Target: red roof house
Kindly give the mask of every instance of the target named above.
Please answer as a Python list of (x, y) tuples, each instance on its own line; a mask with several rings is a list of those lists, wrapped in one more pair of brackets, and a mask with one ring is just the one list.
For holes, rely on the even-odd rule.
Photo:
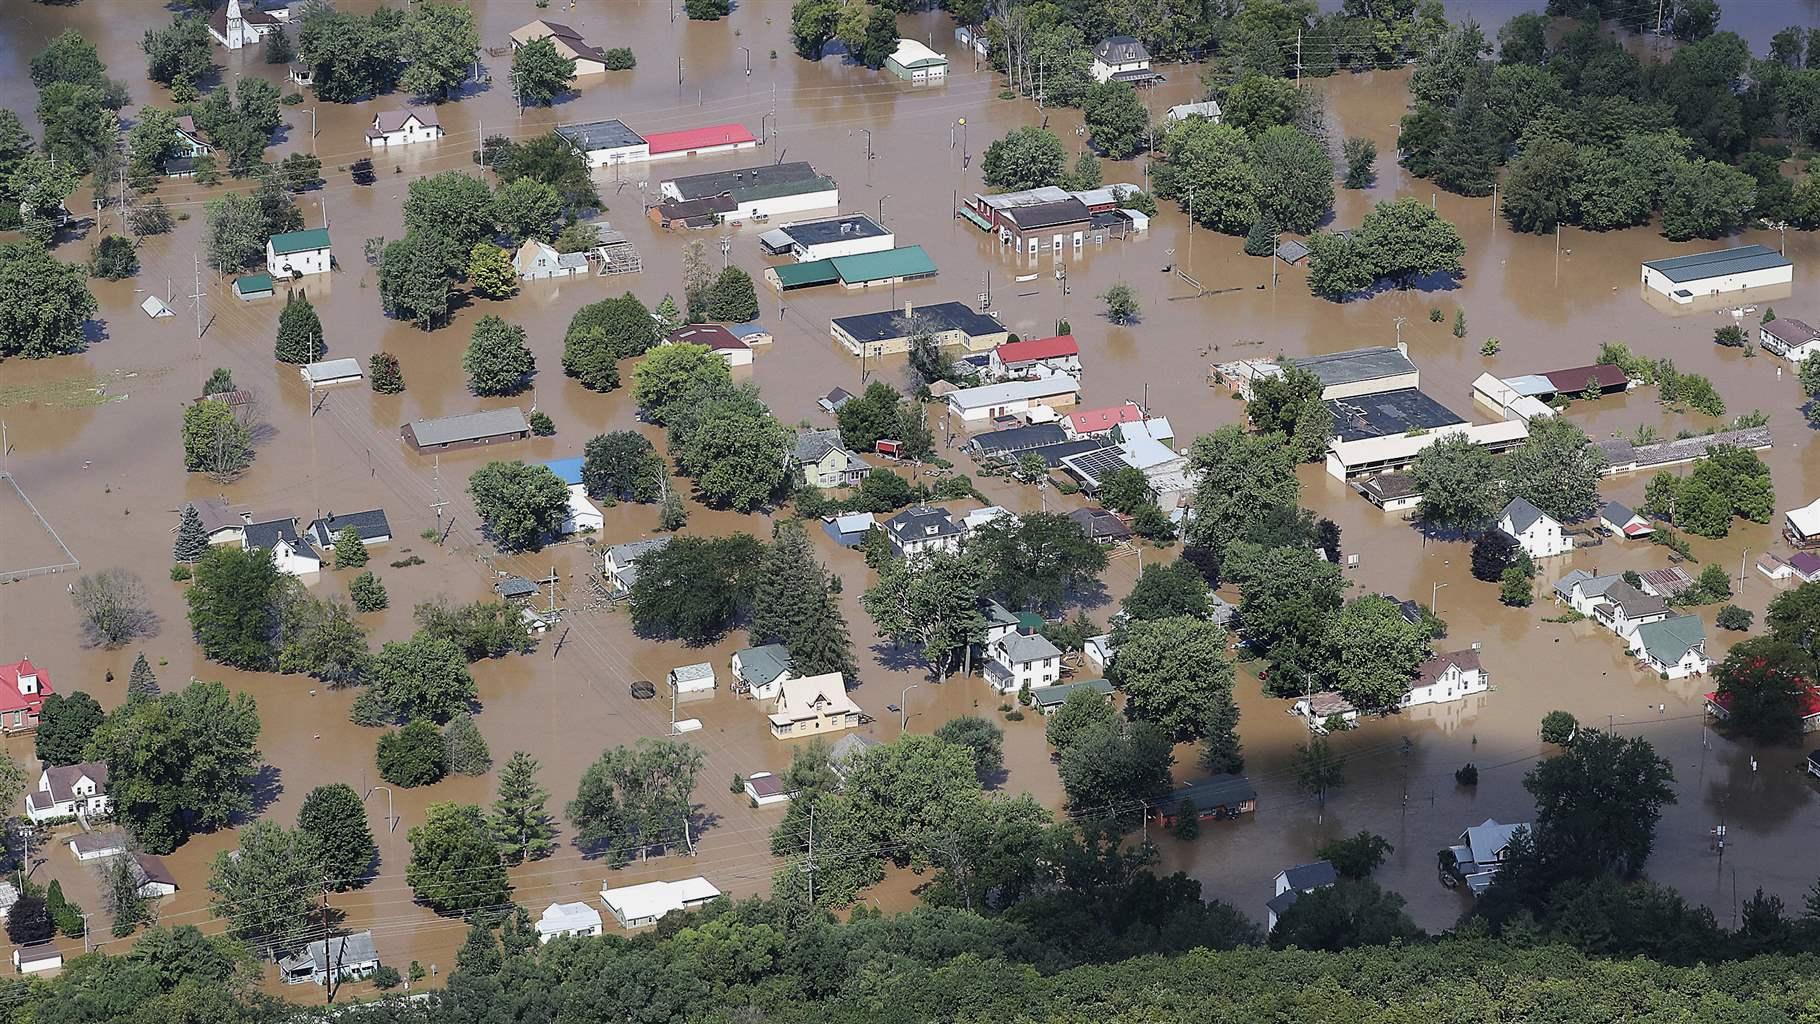
[(1129, 402), (1119, 406), (1079, 411), (1067, 416), (1068, 432), (1076, 438), (1106, 433), (1119, 424), (1138, 422), (1144, 418), (1142, 410), (1137, 404)]
[(748, 148), (757, 146), (757, 140), (742, 124), (730, 123), (699, 128), (644, 134), (651, 157), (668, 155)]
[(11, 664), (0, 664), (0, 732), (15, 732), (36, 728), (44, 698), (54, 691), (48, 676), (35, 667), (28, 658)]
[[(1820, 688), (1809, 683), (1801, 703), (1802, 724), (1804, 732), (1820, 731)], [(1705, 694), (1705, 704), (1708, 713), (1721, 720), (1729, 718), (1732, 696), (1714, 691)]]

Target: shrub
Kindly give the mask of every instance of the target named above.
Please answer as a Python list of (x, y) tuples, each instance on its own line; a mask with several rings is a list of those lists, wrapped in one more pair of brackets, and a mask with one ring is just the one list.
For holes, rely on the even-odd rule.
[(170, 579), (175, 582), (183, 582), (192, 579), (192, 571), (189, 566), (180, 563), (172, 566), (170, 573)]
[(527, 419), (534, 435), (539, 436), (551, 436), (557, 431), (551, 416), (540, 410), (531, 413)]
[(1577, 730), (1577, 719), (1571, 713), (1561, 710), (1548, 712), (1541, 721), (1540, 736), (1544, 742), (1564, 746), (1571, 742)]
[(1479, 779), (1479, 772), (1475, 765), (1469, 762), (1454, 773), (1457, 784), (1470, 787), (1476, 786)]
[(382, 582), (369, 570), (358, 575), (349, 584), (350, 597), (356, 610), (362, 612), (367, 612), (385, 609), (389, 603), (389, 596)]
[(377, 747), (377, 762), (380, 774), (386, 781), (404, 787), (414, 787), (435, 783), (445, 777), (448, 771), (444, 740), (438, 729), (426, 719), (415, 719), (401, 729), (390, 731), (380, 738)]
[(608, 71), (633, 69), (636, 65), (636, 59), (633, 51), (629, 46), (606, 49), (603, 64)]
[(1719, 628), (1734, 631), (1745, 631), (1750, 629), (1754, 620), (1754, 613), (1748, 610), (1735, 605), (1728, 604), (1719, 611), (1716, 617), (1716, 624)]

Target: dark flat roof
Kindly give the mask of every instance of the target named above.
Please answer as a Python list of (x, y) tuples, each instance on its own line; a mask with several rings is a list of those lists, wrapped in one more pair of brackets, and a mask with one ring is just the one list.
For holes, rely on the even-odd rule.
[(1792, 266), (1792, 262), (1776, 251), (1762, 245), (1752, 244), (1725, 249), (1645, 262), (1644, 266), (1657, 271), (1673, 282), (1678, 283), (1777, 267)]
[[(992, 317), (975, 311), (963, 303), (953, 301), (913, 307), (910, 315), (923, 317), (931, 322), (937, 331), (959, 331), (973, 337), (977, 337), (1005, 331), (1005, 327)], [(834, 318), (833, 323), (860, 343), (880, 342), (899, 337), (898, 321), (907, 315), (902, 309)]]
[(585, 150), (612, 149), (636, 146), (644, 143), (645, 139), (617, 118), (597, 121), (559, 124), (556, 129), (557, 133)]
[(983, 433), (973, 436), (968, 443), (986, 453), (1022, 452), (1065, 441), (1066, 435), (1062, 427), (1053, 423), (1044, 423), (1010, 428)]
[(1415, 365), (1401, 350), (1388, 346), (1375, 346), (1324, 355), (1312, 356), (1294, 360), (1294, 365), (1310, 371), (1326, 386), (1362, 382), (1416, 371)]
[(1336, 433), (1342, 440), (1353, 441), (1407, 433), (1414, 430), (1429, 430), (1450, 425), (1464, 423), (1465, 419), (1417, 389), (1410, 388), (1348, 398), (1331, 400), (1327, 403), (1334, 416)]
[(1020, 229), (1031, 230), (1089, 221), (1092, 215), (1085, 204), (1078, 199), (1071, 197), (1064, 200), (1010, 208), (1002, 212), (1001, 216), (1014, 222)]
[(809, 163), (800, 161), (780, 164), (770, 164), (688, 175), (668, 181), (685, 201), (723, 194), (738, 189), (815, 179), (819, 177)]
[(1198, 811), (1204, 812), (1212, 808), (1235, 805), (1257, 798), (1257, 792), (1246, 776), (1239, 775), (1219, 775), (1200, 782), (1190, 784), (1151, 804), (1153, 808), (1172, 815), (1183, 799), (1192, 799)]
[(788, 225), (781, 228), (795, 243), (807, 246), (818, 245), (850, 238), (854, 239), (880, 237), (891, 233), (875, 222), (872, 217), (864, 214), (853, 214), (840, 217)]

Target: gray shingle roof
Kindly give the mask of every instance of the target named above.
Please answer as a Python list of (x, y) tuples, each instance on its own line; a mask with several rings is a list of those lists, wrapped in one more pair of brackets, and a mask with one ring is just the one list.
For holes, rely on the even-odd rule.
[(1148, 60), (1150, 56), (1142, 43), (1131, 36), (1111, 36), (1103, 40), (1093, 48), (1093, 55), (1105, 64), (1114, 65)]
[(1503, 510), (1501, 516), (1509, 516), (1514, 533), (1520, 534), (1545, 517), (1545, 513), (1526, 499), (1518, 497), (1512, 499)]
[(319, 557), (307, 539), (299, 536), (295, 528), (294, 520), (285, 519), (258, 523), (250, 523), (245, 526), (245, 536), (247, 547), (271, 551), (279, 541), (287, 541), (298, 554), (307, 557)]
[(810, 430), (798, 434), (793, 458), (802, 463), (817, 463), (831, 451), (840, 447), (840, 432), (836, 430)]
[(1061, 652), (1051, 641), (1039, 634), (1026, 634), (1014, 632), (997, 641), (997, 645), (1003, 649), (1006, 657), (1013, 665), (1060, 657)]
[(1622, 608), (1629, 619), (1664, 612), (1668, 609), (1666, 602), (1661, 598), (1646, 594), (1621, 579), (1606, 588), (1603, 595), (1604, 603), (1613, 607)]
[(1397, 348), (1388, 346), (1375, 346), (1293, 360), (1294, 364), (1313, 373), (1326, 386), (1361, 382), (1413, 372), (1417, 369), (1412, 361)]
[(317, 543), (325, 546), (333, 544), (337, 533), (352, 526), (363, 542), (392, 536), (390, 526), (385, 513), (381, 508), (348, 514), (332, 515), (314, 520), (307, 529), (308, 535)]
[(885, 527), (890, 535), (902, 541), (911, 541), (928, 537), (938, 537), (955, 535), (963, 532), (963, 527), (953, 519), (947, 509), (939, 507), (918, 507), (904, 510), (885, 522)]
[(1316, 862), (1290, 867), (1282, 871), (1288, 884), (1295, 890), (1307, 890), (1333, 884), (1337, 879), (1337, 873), (1330, 861), (1322, 860)]
[(515, 406), (506, 409), (486, 410), (440, 418), (415, 420), (409, 425), (420, 447), (466, 441), (517, 433), (529, 433), (530, 427), (522, 411)]

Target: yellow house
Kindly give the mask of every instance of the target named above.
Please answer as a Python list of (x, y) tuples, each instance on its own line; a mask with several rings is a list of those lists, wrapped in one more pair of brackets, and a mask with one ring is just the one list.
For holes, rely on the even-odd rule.
[(783, 680), (773, 713), (768, 716), (773, 737), (783, 739), (849, 729), (859, 725), (862, 711), (847, 695), (842, 675), (836, 672), (804, 678)]

